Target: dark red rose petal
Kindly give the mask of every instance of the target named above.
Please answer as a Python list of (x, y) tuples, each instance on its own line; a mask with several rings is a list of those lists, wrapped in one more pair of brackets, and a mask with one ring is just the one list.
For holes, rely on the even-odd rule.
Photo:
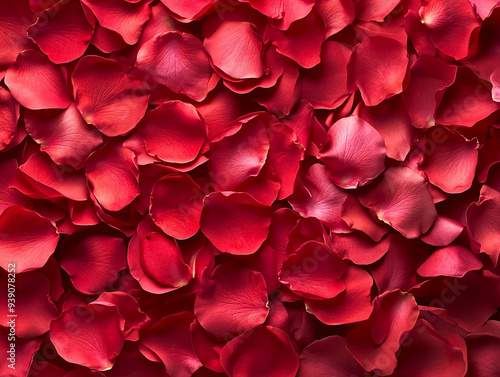
[(78, 364), (95, 370), (104, 371), (112, 368), (116, 357), (120, 352), (124, 343), (124, 336), (123, 332), (125, 321), (120, 315), (116, 307), (91, 304), (84, 306), (76, 306), (63, 313), (60, 317), (52, 322), (50, 328), (50, 338), (60, 356), (68, 362)]
[(82, 293), (90, 295), (97, 294), (113, 285), (118, 278), (118, 273), (126, 267), (126, 251), (125, 244), (122, 238), (121, 238), (90, 230), (91, 228), (87, 231), (74, 233), (65, 239), (62, 248), (62, 252), (60, 260), (61, 267), (68, 273), (75, 288)]
[(436, 219), (437, 213), (428, 188), (428, 185), (422, 177), (418, 174), (405, 167), (393, 167), (386, 170), (381, 181), (368, 191), (360, 195), (359, 199), (362, 204), (374, 211), (378, 218), (388, 224), (408, 238), (415, 238), (426, 232), (432, 225)]
[(67, 109), (59, 112), (51, 111), (25, 111), (24, 117), (28, 134), (40, 145), (40, 150), (46, 152), (54, 162), (60, 165), (69, 165), (76, 169), (80, 169), (83, 165), (90, 153), (102, 144), (103, 140), (102, 134), (96, 129), (85, 122), (75, 105), (71, 104)]
[(252, 377), (256, 376), (267, 377), (294, 377), (297, 372), (299, 364), (298, 356), (291, 343), (287, 334), (281, 330), (273, 327), (265, 326), (259, 326), (251, 330), (230, 341), (221, 351), (221, 362), (226, 372), (229, 377)]
[(148, 99), (148, 86), (140, 80), (135, 80), (123, 72), (117, 61), (96, 56), (87, 56), (79, 60), (73, 73), (72, 78), (76, 106), (82, 114), (86, 122), (94, 125), (107, 136), (116, 136), (126, 134), (135, 127), (146, 111)]
[(341, 119), (332, 125), (328, 131), (330, 140), (320, 152), (317, 157), (326, 164), (328, 177), (337, 185), (341, 187), (350, 189), (366, 185), (384, 171), (385, 151), (385, 147), (383, 138), (370, 124), (355, 116)]
[(155, 81), (165, 86), (176, 93), (184, 94), (196, 101), (201, 101), (205, 99), (209, 90), (209, 81), (212, 75), (212, 69), (210, 65), (209, 58), (203, 47), (201, 41), (192, 35), (187, 33), (173, 31), (156, 35), (144, 44), (138, 52), (136, 66), (138, 70), (148, 75)]
[(25, 50), (20, 53), (15, 62), (9, 69), (5, 76), (5, 82), (14, 98), (24, 107), (35, 110), (40, 109), (65, 109), (72, 103), (69, 92), (60, 68), (51, 63), (47, 57), (34, 50)]
[(349, 79), (350, 86), (359, 88), (364, 102), (367, 106), (374, 106), (382, 102), (382, 101), (403, 91), (403, 80), (406, 74), (408, 62), (408, 55), (405, 47), (399, 42), (393, 39), (385, 37), (370, 37), (365, 39), (359, 44), (356, 45), (353, 51), (348, 65)]
[(156, 182), (151, 193), (151, 202), (150, 213), (153, 220), (165, 233), (177, 239), (186, 239), (192, 237), (199, 230), (201, 213), (204, 195), (200, 188), (188, 175), (176, 174), (172, 174)]
[(0, 151), (7, 146), (15, 136), (17, 128), (17, 124), (19, 117), (19, 105), (13, 98), (9, 92), (3, 88), (0, 88), (0, 124), (2, 124), (2, 128), (0, 130)]
[(56, 228), (50, 220), (28, 209), (16, 205), (6, 209), (0, 216), (0, 233), (2, 242), (0, 242), (0, 266), (8, 271), (8, 263), (16, 263), (16, 272), (21, 273), (41, 268), (47, 261), (54, 252), (59, 239), (59, 236)]
[(392, 0), (388, 1), (378, 0), (355, 0), (356, 10), (356, 18), (365, 21), (374, 21), (383, 22), (385, 17), (401, 2), (398, 0)]
[(67, 1), (58, 3), (40, 13), (37, 22), (27, 29), (28, 35), (40, 48), (49, 58), (52, 62), (58, 64), (70, 62), (82, 56), (90, 43), (93, 33), (93, 29), (87, 19), (80, 3), (76, 1)]
[(168, 101), (157, 107), (156, 109), (149, 111), (139, 125), (139, 132), (143, 139), (147, 151), (150, 155), (155, 156), (167, 162), (176, 163), (187, 163), (192, 161), (197, 157), (206, 138), (206, 127), (197, 110), (193, 105), (178, 101)]
[(193, 373), (202, 366), (194, 351), (191, 339), (190, 326), (194, 319), (194, 314), (187, 312), (182, 312), (170, 315), (163, 318), (141, 334), (140, 344), (146, 347), (151, 351), (162, 361), (168, 374), (172, 376), (185, 377), (191, 377)]
[(220, 251), (237, 255), (246, 255), (255, 253), (265, 240), (269, 231), (269, 227), (271, 220), (271, 208), (264, 205), (258, 202), (249, 195), (245, 193), (212, 193), (205, 198), (203, 210), (200, 223), (202, 231), (207, 237)]
[(241, 266), (234, 262), (221, 264), (214, 270), (210, 279), (203, 281), (195, 300), (194, 313), (197, 319), (206, 331), (218, 339), (227, 340), (244, 332), (264, 323), (268, 314), (268, 301), (265, 280), (261, 274)]

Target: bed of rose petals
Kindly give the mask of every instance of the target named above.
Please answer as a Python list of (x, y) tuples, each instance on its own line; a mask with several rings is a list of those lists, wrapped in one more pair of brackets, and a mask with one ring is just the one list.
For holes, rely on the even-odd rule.
[[(381, 376), (412, 377), (500, 377), (500, 121), (500, 7), (496, 0), (61, 0), (0, 0), (0, 316), (1, 377), (100, 377), (350, 377)], [(16, 332), (14, 370), (6, 358), (10, 351), (7, 296), (8, 264), (15, 263)]]

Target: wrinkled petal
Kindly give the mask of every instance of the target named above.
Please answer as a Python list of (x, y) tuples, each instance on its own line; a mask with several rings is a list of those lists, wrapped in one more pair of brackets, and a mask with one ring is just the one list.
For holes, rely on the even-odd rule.
[(73, 73), (72, 78), (76, 106), (82, 114), (86, 122), (94, 125), (107, 136), (116, 136), (126, 134), (135, 127), (146, 111), (148, 99), (148, 89), (146, 84), (139, 80), (135, 80), (123, 72), (120, 66), (116, 61), (96, 56), (86, 56), (79, 61)]

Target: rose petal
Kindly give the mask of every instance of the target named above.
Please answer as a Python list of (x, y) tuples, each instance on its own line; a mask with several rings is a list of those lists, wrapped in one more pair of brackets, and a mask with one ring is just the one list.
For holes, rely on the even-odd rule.
[(2, 128), (0, 130), (0, 151), (7, 146), (15, 136), (17, 128), (17, 124), (19, 117), (19, 105), (14, 99), (11, 95), (9, 91), (5, 90), (4, 88), (0, 88), (0, 124), (2, 124)]
[(270, 22), (281, 30), (286, 30), (289, 28), (290, 24), (297, 20), (304, 18), (309, 14), (314, 4), (314, 0), (290, 0), (282, 1), (272, 0), (268, 1), (260, 0), (244, 0), (244, 2), (248, 2), (252, 7), (256, 9), (261, 13), (270, 18)]
[(138, 52), (136, 65), (137, 69), (153, 79), (176, 93), (184, 94), (196, 101), (201, 101), (205, 99), (209, 90), (209, 81), (212, 75), (212, 69), (210, 66), (209, 58), (203, 47), (201, 41), (192, 35), (187, 33), (173, 31), (156, 35), (142, 46)]
[(304, 349), (300, 357), (300, 364), (298, 377), (333, 377), (356, 376), (362, 376), (365, 372), (362, 368), (349, 352), (346, 347), (345, 339), (339, 336), (330, 336), (313, 342)]
[(112, 368), (116, 357), (120, 352), (124, 343), (124, 336), (123, 332), (125, 320), (119, 314), (117, 308), (92, 304), (84, 306), (76, 306), (63, 313), (60, 317), (52, 322), (50, 328), (50, 338), (60, 356), (68, 362), (78, 364), (95, 370), (104, 371)]
[[(30, 370), (34, 357), (40, 346), (42, 341), (40, 338), (28, 339), (16, 339), (15, 342), (14, 352), (11, 352), (11, 342), (9, 338), (9, 331), (6, 329), (0, 328), (0, 351), (4, 356), (7, 355), (4, 362), (0, 366), (0, 373), (6, 377), (12, 377), (27, 376)], [(9, 367), (11, 365), (14, 367)]]
[(462, 233), (463, 229), (463, 225), (456, 221), (452, 219), (438, 214), (438, 216), (432, 227), (430, 228), (428, 232), (421, 236), (420, 239), (424, 242), (430, 245), (437, 246), (446, 246), (452, 242)]
[(301, 296), (313, 299), (328, 299), (336, 296), (345, 290), (345, 285), (341, 278), (345, 271), (346, 267), (341, 258), (326, 245), (322, 243), (314, 241), (310, 241), (305, 243), (294, 253), (290, 255), (282, 264), (279, 276), (280, 282), (288, 286), (292, 291)]
[(71, 104), (71, 99), (63, 76), (61, 71), (57, 66), (53, 65), (47, 57), (34, 50), (25, 50), (19, 54), (16, 60), (8, 70), (5, 76), (5, 83), (8, 87), (13, 97), (24, 107), (35, 110), (56, 108), (65, 109)]
[(49, 111), (25, 111), (24, 116), (26, 124), (26, 129), (29, 134), (40, 146), (40, 150), (46, 152), (54, 162), (60, 165), (69, 165), (76, 169), (80, 169), (89, 155), (98, 147), (102, 144), (103, 138), (99, 131), (85, 122), (75, 105), (71, 104), (67, 109), (59, 112)]
[(451, 1), (451, 0), (438, 1), (434, 0), (423, 0), (419, 13), (422, 22), (426, 28), (427, 34), (435, 46), (444, 53), (458, 60), (467, 56), (469, 44), (469, 39), (472, 31), (480, 25), (468, 0)]
[(133, 79), (123, 72), (117, 61), (96, 56), (87, 56), (79, 60), (72, 76), (76, 106), (82, 114), (86, 122), (94, 125), (107, 136), (116, 136), (126, 134), (135, 127), (146, 111), (148, 100), (148, 89), (142, 81)]
[(385, 171), (384, 175), (381, 181), (368, 191), (359, 196), (359, 199), (362, 204), (375, 212), (378, 218), (388, 224), (408, 238), (416, 238), (427, 231), (432, 225), (437, 217), (437, 213), (426, 182), (420, 175), (405, 167), (391, 167)]
[(202, 231), (207, 237), (220, 251), (237, 255), (248, 255), (254, 253), (260, 247), (267, 237), (271, 220), (271, 208), (264, 205), (258, 202), (251, 196), (245, 193), (212, 193), (205, 198), (203, 210), (200, 223)]
[(268, 301), (265, 280), (260, 273), (253, 271), (234, 262), (227, 262), (215, 268), (210, 279), (204, 280), (195, 299), (194, 312), (197, 319), (206, 331), (218, 339), (227, 340), (239, 335), (263, 323), (268, 315)]
[(118, 273), (126, 267), (126, 253), (125, 244), (122, 238), (113, 236), (107, 232), (101, 232), (90, 228), (81, 232), (77, 232), (72, 234), (65, 239), (61, 247), (63, 251), (60, 260), (61, 267), (68, 273), (75, 288), (82, 293), (90, 295), (97, 294), (108, 288), (118, 280)]
[(236, 80), (259, 78), (263, 76), (265, 72), (265, 68), (261, 56), (263, 47), (263, 43), (260, 37), (254, 29), (251, 23), (246, 22), (226, 21), (222, 21), (214, 33), (203, 41), (203, 45), (210, 56), (214, 66), (230, 77)]
[(318, 12), (324, 20), (326, 27), (325, 39), (339, 32), (354, 21), (355, 13), (354, 3), (349, 0), (337, 0), (333, 1), (329, 0), (317, 0), (315, 5)]
[(151, 200), (150, 213), (153, 220), (165, 233), (177, 239), (186, 239), (195, 235), (199, 229), (200, 218), (203, 205), (203, 199), (204, 195), (200, 188), (188, 175), (176, 174), (171, 174), (164, 178), (157, 181), (153, 188), (151, 195)]
[(162, 361), (168, 374), (173, 376), (184, 377), (191, 377), (194, 372), (202, 366), (194, 351), (191, 339), (190, 326), (194, 319), (194, 314), (187, 312), (176, 313), (165, 317), (156, 323), (151, 327), (142, 333), (140, 343), (156, 354)]
[(32, 39), (49, 58), (52, 62), (58, 64), (70, 62), (82, 56), (90, 43), (93, 33), (93, 29), (87, 19), (80, 3), (75, 1), (54, 4), (39, 14), (37, 22), (27, 29), (28, 36)]
[(193, 2), (188, 0), (161, 0), (162, 3), (174, 13), (179, 16), (183, 19), (190, 21), (196, 20), (204, 16), (212, 7), (216, 1), (214, 0), (205, 0)]
[(328, 325), (341, 325), (363, 321), (369, 318), (373, 308), (371, 301), (371, 290), (373, 283), (373, 279), (368, 272), (360, 268), (353, 266), (348, 266), (345, 272), (343, 279), (345, 283), (345, 291), (341, 293), (336, 297), (326, 300), (306, 300), (305, 305), (306, 311), (316, 316), (322, 322)]
[(302, 91), (302, 97), (309, 102), (316, 108), (333, 109), (337, 107), (343, 102), (350, 92), (347, 86), (347, 66), (351, 52), (347, 47), (337, 42), (332, 41), (328, 41), (323, 44), (321, 55), (321, 61), (319, 65), (305, 72), (301, 75)]
[(355, 188), (366, 185), (384, 171), (385, 151), (384, 139), (370, 124), (355, 116), (341, 119), (332, 125), (328, 131), (331, 140), (320, 151), (318, 158), (326, 164), (328, 177), (337, 185), (343, 188)]
[(328, 179), (327, 167), (320, 164), (315, 164), (310, 167), (307, 173), (296, 186), (294, 194), (290, 196), (289, 201), (293, 208), (303, 217), (315, 217), (321, 221), (324, 225), (335, 231), (350, 231), (347, 225), (341, 218), (342, 203), (347, 199), (347, 193), (341, 190)]
[[(206, 128), (197, 110), (193, 105), (178, 101), (168, 101), (157, 107), (156, 109), (149, 111), (139, 125), (139, 132), (143, 139), (147, 152), (151, 155), (156, 156), (165, 161), (175, 163), (187, 163), (193, 161), (197, 156), (206, 138)], [(168, 123), (164, 119), (169, 119)]]
[(279, 329), (268, 326), (259, 326), (251, 330), (230, 341), (221, 351), (221, 362), (225, 370), (229, 377), (252, 377), (256, 376), (265, 377), (294, 377), (297, 372), (299, 364), (298, 356), (293, 348), (289, 338), (286, 333)]
[(417, 271), (418, 275), (425, 277), (445, 276), (461, 278), (468, 272), (481, 269), (483, 265), (477, 257), (468, 249), (460, 245), (452, 245), (450, 246), (438, 249), (421, 265)]
[(385, 226), (373, 219), (368, 209), (362, 206), (354, 195), (349, 195), (344, 202), (342, 206), (341, 215), (342, 219), (346, 222), (347, 225), (353, 229), (359, 230), (369, 236), (373, 241), (378, 242), (388, 230)]
[(385, 255), (389, 248), (388, 238), (384, 238), (378, 242), (374, 242), (362, 233), (358, 232), (352, 232), (354, 233), (342, 234), (332, 234), (333, 249), (344, 259), (348, 259), (357, 265), (366, 265), (374, 263)]
[[(59, 236), (56, 228), (50, 220), (32, 211), (16, 205), (6, 209), (0, 216), (0, 233), (2, 241), (0, 244), (0, 266), (7, 271), (9, 263), (15, 263), (16, 267), (16, 273), (21, 273), (37, 269), (43, 266), (54, 252), (58, 242)], [(29, 223), (29, 227), (25, 226)]]
[(374, 21), (383, 22), (385, 17), (401, 2), (398, 0), (383, 1), (379, 0), (356, 0), (355, 5), (357, 10), (356, 14), (356, 18), (365, 21)]
[(102, 26), (118, 33), (124, 40), (127, 44), (132, 45), (136, 43), (139, 39), (144, 25), (150, 17), (151, 11), (149, 4), (150, 0), (127, 1), (117, 0), (109, 0), (104, 4), (97, 0), (82, 0), (83, 4), (89, 8)]
[(132, 202), (132, 200), (140, 194), (138, 182), (138, 169), (135, 159), (134, 153), (130, 150), (123, 147), (118, 143), (114, 143), (106, 145), (93, 153), (85, 163), (85, 171), (90, 189), (102, 207), (110, 211), (119, 211)]
[(410, 330), (414, 327), (419, 314), (419, 310), (415, 299), (409, 294), (398, 291), (386, 292), (375, 298), (373, 313), (367, 321), (360, 324), (348, 333), (346, 341), (347, 347), (356, 360), (362, 365), (365, 370), (372, 371), (380, 375), (390, 375), (396, 367), (397, 362), (396, 353)]
[(364, 103), (368, 106), (374, 106), (382, 102), (382, 101), (403, 91), (403, 81), (406, 74), (408, 62), (408, 55), (405, 46), (393, 39), (381, 36), (365, 38), (361, 43), (356, 45), (352, 53), (348, 66), (350, 86), (359, 88)]

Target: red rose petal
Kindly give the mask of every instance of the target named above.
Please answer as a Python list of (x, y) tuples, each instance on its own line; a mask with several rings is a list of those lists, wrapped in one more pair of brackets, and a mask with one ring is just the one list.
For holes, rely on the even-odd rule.
[[(22, 338), (34, 338), (46, 333), (49, 329), (51, 321), (59, 316), (59, 312), (50, 297), (50, 292), (51, 284), (48, 278), (42, 273), (38, 271), (28, 273), (24, 273), (16, 276), (15, 283), (8, 285), (8, 275), (1, 272), (0, 273), (3, 280), (2, 285), (3, 291), (0, 298), (2, 305), (0, 312), (7, 320), (0, 325), (9, 328), (7, 321), (11, 318), (15, 318), (16, 325), (15, 330), (16, 336)], [(8, 303), (13, 303), (8, 298), (8, 292), (12, 292), (12, 286), (15, 286), (15, 310), (16, 316), (12, 317), (12, 312), (9, 312), (9, 308)]]
[(294, 377), (297, 372), (299, 364), (298, 356), (293, 348), (289, 338), (286, 333), (279, 329), (267, 326), (259, 326), (243, 334), (227, 343), (221, 352), (221, 362), (225, 370), (229, 377), (252, 377), (256, 376), (265, 377)]
[(200, 40), (190, 34), (181, 32), (166, 32), (155, 36), (144, 44), (138, 52), (136, 66), (139, 71), (144, 72), (159, 83), (165, 86), (176, 93), (184, 94), (196, 101), (201, 101), (205, 99), (209, 90), (209, 81), (212, 75), (212, 70), (207, 53), (206, 53)]
[[(32, 211), (16, 205), (6, 209), (0, 216), (0, 233), (2, 241), (0, 244), (0, 266), (8, 271), (8, 263), (15, 263), (16, 267), (16, 273), (26, 272), (40, 268), (46, 263), (50, 256), (54, 253), (59, 237), (57, 230), (50, 220)], [(29, 227), (25, 226), (29, 223)]]
[(229, 193), (212, 193), (205, 198), (203, 211), (201, 218), (201, 229), (207, 237), (220, 251), (237, 255), (248, 255), (254, 253), (260, 247), (267, 237), (271, 220), (271, 208), (258, 202), (249, 195), (245, 193)]
[(317, 11), (313, 9), (306, 17), (295, 22), (285, 31), (280, 31), (268, 25), (264, 37), (265, 41), (271, 41), (279, 53), (288, 57), (304, 68), (311, 68), (320, 63), (321, 46), (324, 40), (325, 33), (323, 20)]
[(408, 62), (408, 55), (405, 46), (395, 40), (390, 38), (377, 36), (364, 39), (361, 43), (356, 45), (352, 53), (348, 66), (350, 87), (358, 87), (364, 102), (367, 106), (374, 106), (382, 102), (382, 101), (403, 91), (403, 81), (406, 74)]
[(94, 125), (107, 136), (116, 136), (126, 134), (135, 127), (146, 111), (148, 99), (148, 89), (144, 82), (133, 79), (122, 71), (121, 67), (116, 61), (96, 56), (87, 56), (79, 60), (72, 76), (76, 106), (82, 114), (86, 122)]
[(301, 296), (313, 299), (328, 299), (336, 296), (345, 290), (345, 285), (341, 278), (344, 273), (346, 267), (341, 258), (326, 245), (315, 241), (310, 241), (305, 243), (296, 251), (292, 254), (283, 262), (279, 276), (280, 282), (288, 286), (292, 291)]
[(76, 169), (81, 168), (89, 155), (98, 147), (102, 144), (103, 138), (101, 133), (96, 129), (85, 122), (75, 105), (71, 104), (67, 109), (59, 112), (50, 111), (42, 112), (25, 111), (24, 116), (26, 124), (26, 129), (29, 134), (40, 146), (40, 150), (46, 152), (54, 162), (60, 165), (69, 165)]
[(302, 91), (302, 97), (309, 102), (316, 108), (332, 109), (337, 107), (343, 102), (350, 92), (347, 86), (347, 66), (351, 53), (349, 49), (340, 43), (332, 41), (328, 41), (323, 44), (321, 55), (321, 61), (319, 65), (305, 72), (301, 75)]
[(10, 367), (12, 360), (8, 360), (12, 353), (10, 352), (11, 348), (11, 343), (9, 340), (9, 331), (6, 329), (0, 328), (0, 351), (4, 356), (6, 355), (4, 362), (0, 366), (0, 373), (6, 377), (12, 377), (27, 376), (32, 365), (34, 356), (40, 347), (42, 341), (40, 338), (28, 339), (16, 339), (14, 348), (15, 350), (13, 359), (15, 359), (15, 369)]
[(187, 0), (161, 0), (162, 3), (174, 13), (184, 19), (189, 21), (196, 20), (204, 16), (207, 11), (213, 6), (216, 1), (214, 0), (203, 0), (194, 2)]
[[(178, 101), (168, 101), (153, 110), (148, 112), (139, 126), (139, 132), (143, 139), (147, 151), (150, 155), (155, 156), (165, 161), (175, 163), (187, 163), (192, 161), (197, 157), (206, 138), (206, 128), (197, 110), (193, 105)], [(168, 123), (164, 119), (169, 119)]]
[(7, 146), (15, 136), (17, 128), (17, 124), (19, 117), (19, 105), (13, 98), (9, 92), (3, 88), (0, 88), (0, 124), (2, 124), (2, 127), (0, 131), (0, 151)]
[(353, 188), (366, 185), (384, 171), (385, 151), (384, 139), (370, 124), (355, 116), (350, 117), (341, 119), (332, 125), (328, 131), (330, 140), (320, 152), (317, 157), (326, 164), (328, 177), (337, 185), (343, 188)]
[(334, 377), (357, 376), (362, 376), (365, 372), (364, 370), (347, 350), (345, 339), (339, 336), (330, 336), (313, 342), (304, 349), (300, 357), (300, 364), (298, 377)]
[(145, 376), (152, 377), (167, 377), (166, 371), (162, 363), (158, 362), (152, 362), (142, 355), (135, 345), (128, 345), (126, 341), (125, 346), (116, 360), (115, 364), (112, 369), (105, 373), (110, 377), (121, 377), (125, 376), (130, 377), (141, 377)]
[(317, 0), (315, 5), (318, 12), (324, 20), (326, 27), (325, 39), (339, 32), (354, 21), (355, 15), (355, 10), (353, 2), (349, 0), (338, 0), (334, 1), (328, 0)]
[(438, 249), (421, 265), (417, 271), (418, 275), (425, 277), (445, 276), (461, 278), (468, 272), (481, 269), (483, 265), (477, 257), (468, 249), (460, 245), (452, 245), (450, 246)]
[(358, 110), (358, 116), (363, 119), (379, 132), (384, 139), (387, 156), (403, 162), (410, 151), (414, 138), (414, 131), (403, 101), (400, 96), (395, 96), (383, 102), (376, 106), (369, 107), (361, 104)]
[(464, 226), (458, 222), (450, 218), (440, 215), (439, 214), (433, 225), (428, 232), (421, 236), (420, 239), (424, 242), (430, 245), (437, 246), (446, 246), (452, 242), (463, 232)]
[(415, 238), (426, 232), (433, 224), (437, 216), (435, 207), (428, 189), (428, 185), (422, 177), (418, 174), (405, 167), (393, 167), (386, 170), (381, 181), (376, 184), (372, 189), (360, 195), (359, 199), (362, 204), (375, 212), (378, 218), (388, 224), (408, 238)]
[(283, 1), (273, 0), (244, 0), (244, 2), (248, 2), (254, 8), (266, 16), (272, 19), (271, 21), (275, 20), (278, 22), (272, 22), (273, 26), (277, 27), (282, 30), (286, 30), (289, 28), (290, 24), (297, 20), (301, 19), (307, 16), (314, 6), (314, 0), (287, 0)]
[(92, 154), (85, 163), (85, 172), (92, 192), (102, 207), (110, 211), (119, 211), (132, 202), (132, 200), (140, 194), (138, 182), (138, 169), (135, 159), (134, 153), (130, 150), (123, 147), (117, 143), (106, 145)]
[(457, 1), (447, 0), (423, 0), (419, 13), (422, 22), (426, 28), (429, 38), (438, 49), (444, 53), (453, 57), (458, 60), (467, 56), (469, 44), (469, 39), (472, 31), (480, 25), (468, 0), (461, 0)]
[(440, 138), (438, 139), (432, 137), (432, 131), (428, 133), (425, 143), (426, 147), (430, 146), (427, 151), (427, 155), (420, 169), (426, 173), (430, 183), (440, 188), (447, 193), (462, 193), (470, 188), (474, 179), (478, 158), (478, 144), (477, 139), (468, 140), (459, 134), (445, 130)]
[(305, 306), (307, 312), (313, 314), (322, 322), (328, 325), (341, 325), (363, 321), (369, 318), (373, 308), (371, 301), (371, 290), (373, 283), (373, 279), (369, 273), (362, 269), (354, 266), (348, 266), (345, 272), (343, 279), (345, 283), (345, 291), (341, 293), (336, 297), (326, 300), (307, 300)]
[(347, 199), (347, 193), (340, 189), (328, 179), (328, 171), (326, 166), (319, 164), (315, 164), (309, 168), (308, 172), (301, 180), (301, 184), (296, 186), (295, 192), (289, 199), (289, 201), (295, 211), (304, 217), (315, 217), (321, 221), (324, 225), (335, 231), (341, 231), (346, 232), (350, 231), (347, 225), (341, 218), (342, 203)]
[(349, 226), (353, 229), (360, 230), (371, 238), (377, 243), (383, 236), (389, 230), (379, 222), (373, 219), (369, 212), (369, 210), (360, 204), (357, 198), (353, 195), (349, 195), (342, 205), (341, 217), (346, 223)]
[(265, 280), (261, 274), (241, 266), (234, 262), (230, 262), (220, 265), (214, 269), (211, 278), (204, 281), (196, 297), (194, 308), (194, 313), (197, 319), (206, 331), (218, 339), (227, 340), (239, 335), (263, 323), (268, 315), (268, 301)]
[(78, 364), (95, 370), (104, 371), (112, 368), (116, 357), (120, 352), (124, 343), (124, 336), (123, 332), (125, 320), (119, 314), (117, 308), (92, 304), (84, 306), (76, 306), (63, 313), (60, 317), (52, 322), (50, 328), (50, 338), (60, 356), (68, 362)]
[(374, 263), (385, 255), (389, 248), (389, 242), (387, 237), (378, 242), (374, 242), (362, 233), (358, 232), (352, 232), (354, 233), (342, 234), (332, 234), (333, 249), (344, 259), (347, 259), (358, 265), (366, 265)]
[(185, 377), (191, 377), (193, 373), (202, 366), (194, 351), (191, 339), (190, 326), (194, 319), (194, 314), (186, 312), (181, 313), (169, 315), (163, 318), (141, 334), (141, 338), (140, 343), (156, 354), (162, 361), (168, 374), (172, 376)]
[(139, 39), (144, 25), (150, 17), (151, 11), (149, 4), (150, 0), (125, 1), (119, 0), (109, 0), (104, 4), (98, 0), (81, 0), (92, 12), (102, 26), (118, 33), (124, 40), (127, 44), (132, 45), (136, 43)]
[(165, 233), (177, 239), (186, 239), (194, 236), (199, 229), (199, 225), (204, 195), (200, 188), (188, 175), (176, 174), (171, 174), (164, 178), (157, 181), (153, 188), (151, 195), (151, 202), (150, 213), (153, 220)]
[(80, 3), (75, 1), (58, 3), (40, 13), (37, 22), (27, 29), (28, 35), (40, 48), (49, 58), (52, 62), (58, 64), (70, 62), (82, 56), (90, 43), (93, 33), (93, 29), (87, 19)]
[(251, 23), (245, 22), (223, 21), (212, 35), (204, 39), (203, 45), (211, 58), (213, 65), (232, 78), (236, 80), (259, 78), (263, 76), (265, 72), (265, 68), (261, 56), (263, 47), (263, 43), (260, 37), (254, 29)]
[(126, 253), (125, 244), (122, 238), (106, 234), (106, 232), (92, 231), (91, 228), (82, 232), (77, 232), (72, 234), (65, 239), (62, 248), (63, 252), (60, 259), (61, 267), (68, 273), (75, 288), (82, 293), (90, 295), (97, 294), (113, 285), (118, 278), (118, 273), (126, 267)]
[(348, 333), (346, 341), (347, 347), (351, 353), (362, 366), (368, 371), (373, 371), (380, 375), (390, 375), (394, 370), (397, 364), (396, 353), (407, 334), (415, 325), (419, 314), (419, 310), (415, 300), (411, 295), (398, 291), (394, 291), (384, 293), (374, 299), (374, 309), (371, 316), (367, 321), (360, 324)]
[(437, 58), (425, 55), (418, 58), (411, 67), (411, 80), (409, 85), (404, 94), (408, 110), (408, 114), (412, 122), (412, 125), (418, 128), (426, 128), (434, 126), (437, 107), (443, 90), (453, 84), (455, 80), (457, 72), (457, 67)]
[(14, 98), (24, 107), (35, 110), (40, 109), (50, 109), (54, 108), (65, 109), (71, 104), (71, 100), (68, 89), (61, 71), (57, 66), (53, 65), (47, 57), (34, 50), (25, 50), (19, 54), (14, 64), (10, 67), (5, 76), (5, 82)]
[(378, 0), (355, 0), (355, 5), (357, 10), (356, 14), (356, 18), (365, 21), (374, 21), (383, 22), (385, 17), (401, 2), (398, 0), (392, 0), (388, 1)]
[(470, 204), (466, 212), (468, 231), (472, 240), (478, 245), (479, 251), (483, 252), (490, 256), (494, 264), (498, 263), (500, 252), (500, 237), (499, 233), (500, 217), (500, 193), (486, 185), (481, 188), (481, 195), (478, 202)]
[(22, 194), (17, 190), (11, 187), (12, 181), (16, 174), (18, 168), (17, 163), (14, 159), (10, 159), (0, 163), (0, 170), (2, 173), (0, 176), (0, 215), (6, 209), (14, 205), (18, 205), (22, 207), (30, 207), (30, 200)]

